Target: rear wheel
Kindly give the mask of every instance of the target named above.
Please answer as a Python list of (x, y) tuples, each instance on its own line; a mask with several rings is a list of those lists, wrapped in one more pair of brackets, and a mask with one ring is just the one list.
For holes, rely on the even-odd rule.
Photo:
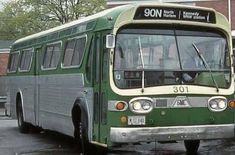
[(24, 121), (23, 111), (22, 106), (22, 101), (19, 99), (17, 102), (17, 118), (19, 131), (22, 133), (28, 133), (30, 128), (29, 124), (25, 122)]
[(200, 144), (200, 140), (185, 140), (184, 143), (186, 150), (188, 154), (197, 154), (198, 149)]

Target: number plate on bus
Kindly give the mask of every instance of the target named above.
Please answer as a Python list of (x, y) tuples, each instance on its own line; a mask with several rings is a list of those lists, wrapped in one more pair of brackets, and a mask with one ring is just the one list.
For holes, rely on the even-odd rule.
[(128, 125), (145, 125), (145, 116), (128, 116)]

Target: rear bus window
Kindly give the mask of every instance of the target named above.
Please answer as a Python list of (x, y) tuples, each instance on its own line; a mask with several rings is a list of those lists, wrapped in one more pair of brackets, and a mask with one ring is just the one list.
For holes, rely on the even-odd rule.
[(11, 53), (10, 55), (8, 68), (8, 72), (16, 72), (18, 65), (19, 56), (19, 52), (13, 52), (15, 53)]
[(19, 68), (21, 72), (22, 71), (29, 71), (31, 66), (33, 54), (33, 50), (31, 49), (26, 49), (28, 50), (23, 50), (22, 53), (20, 64)]
[(56, 69), (58, 65), (60, 57), (61, 49), (60, 51), (61, 47), (61, 43), (59, 42), (60, 43), (51, 44), (46, 46), (46, 50), (44, 54), (43, 63), (42, 67), (44, 68), (42, 69)]
[(75, 67), (80, 65), (83, 55), (85, 49), (86, 41), (86, 37), (84, 36), (85, 37), (71, 39), (66, 42), (64, 56), (63, 63), (63, 67)]

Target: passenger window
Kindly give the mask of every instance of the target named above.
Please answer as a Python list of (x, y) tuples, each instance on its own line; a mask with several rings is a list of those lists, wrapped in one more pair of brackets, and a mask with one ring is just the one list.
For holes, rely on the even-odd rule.
[(54, 46), (53, 53), (51, 60), (50, 67), (52, 68), (56, 68), (58, 64), (60, 57), (60, 44), (58, 44)]
[(46, 69), (56, 69), (58, 65), (60, 57), (61, 50), (60, 52), (61, 47), (61, 43), (57, 43), (55, 44), (51, 44), (46, 46), (46, 50), (44, 54), (43, 63), (43, 68)]
[(13, 52), (15, 53), (11, 53), (10, 55), (8, 67), (8, 72), (16, 72), (18, 66), (19, 52)]
[(23, 50), (22, 53), (20, 64), (19, 68), (21, 72), (22, 71), (29, 71), (31, 66), (33, 54), (33, 50), (31, 49), (26, 49), (28, 50)]
[(86, 37), (80, 37), (82, 38), (78, 38), (72, 39), (67, 41), (65, 48), (63, 64), (63, 67), (70, 67), (79, 66), (81, 62), (85, 48), (86, 42)]
[(65, 66), (69, 66), (71, 64), (74, 50), (75, 46), (75, 40), (70, 40), (69, 42), (68, 40), (66, 46), (65, 51), (64, 60), (63, 65)]

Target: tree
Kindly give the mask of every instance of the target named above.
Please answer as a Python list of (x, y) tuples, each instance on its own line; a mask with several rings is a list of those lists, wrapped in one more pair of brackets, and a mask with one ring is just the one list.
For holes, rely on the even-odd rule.
[(99, 11), (104, 9), (105, 4), (105, 0), (26, 0), (26, 3), (33, 6), (35, 8), (40, 8), (43, 14), (47, 16), (48, 19), (58, 20), (59, 22), (63, 24), (73, 20), (78, 19), (81, 17), (82, 17), (93, 14)]
[(105, 0), (14, 0), (16, 1), (11, 1), (5, 4), (4, 8), (0, 13), (0, 21), (1, 19), (0, 28), (0, 39), (17, 39), (27, 35), (42, 31), (46, 29), (78, 19), (85, 16), (93, 14), (105, 8)]
[(59, 21), (50, 21), (42, 20), (39, 12), (33, 8), (30, 8), (20, 1), (11, 1), (5, 5), (3, 10), (0, 13), (0, 21), (1, 19), (0, 26), (0, 38), (3, 39), (12, 39), (14, 40), (34, 33), (59, 25)]

